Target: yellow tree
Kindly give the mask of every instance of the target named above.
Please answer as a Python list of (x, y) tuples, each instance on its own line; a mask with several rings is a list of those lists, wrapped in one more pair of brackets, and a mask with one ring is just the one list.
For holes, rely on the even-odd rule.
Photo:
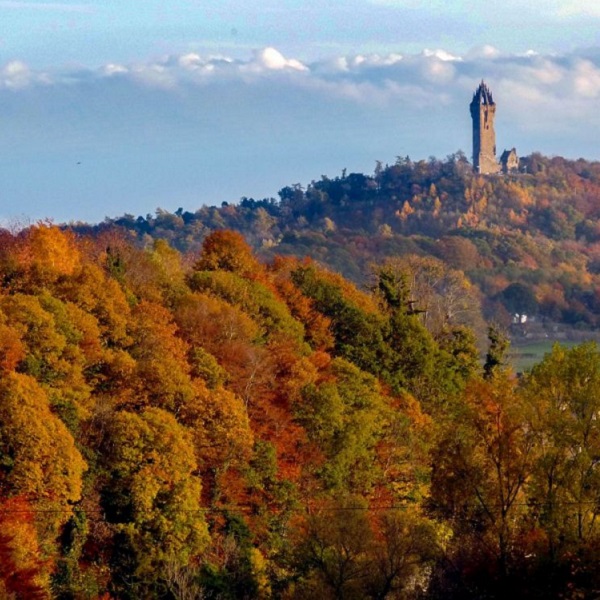
[(230, 467), (244, 468), (251, 455), (254, 441), (245, 405), (242, 399), (234, 393), (219, 386), (209, 390), (201, 379), (194, 381), (195, 396), (181, 408), (178, 414), (178, 420), (189, 428), (195, 450), (199, 469), (203, 475), (209, 475), (214, 478), (215, 489), (210, 490), (213, 496), (218, 495), (220, 478)]
[(67, 276), (73, 274), (80, 262), (80, 255), (75, 242), (74, 236), (71, 232), (62, 230), (58, 227), (45, 224), (39, 224), (27, 230), (26, 235), (31, 261), (30, 265), (34, 273), (43, 281), (51, 281), (60, 276)]
[(187, 360), (188, 344), (177, 336), (177, 325), (173, 322), (171, 313), (159, 304), (143, 301), (133, 309), (130, 327), (130, 331), (134, 344), (130, 352), (132, 357), (136, 360), (135, 379), (134, 386), (138, 395), (133, 401), (139, 405), (149, 403), (176, 413), (180, 408), (194, 396)]
[(23, 374), (7, 373), (0, 380), (0, 494), (5, 497), (18, 495), (28, 500), (36, 510), (36, 519), (41, 547), (45, 555), (52, 556), (58, 530), (71, 516), (74, 503), (81, 499), (82, 476), (87, 467), (75, 444), (73, 438), (60, 419), (51, 412), (46, 394), (33, 378)]
[(85, 263), (70, 276), (61, 280), (55, 285), (54, 295), (62, 300), (71, 302), (96, 318), (100, 331), (102, 344), (112, 349), (126, 347), (131, 344), (131, 339), (128, 335), (127, 330), (128, 317), (130, 313), (130, 306), (126, 296), (117, 281), (106, 276), (100, 268), (90, 263)]
[(88, 413), (91, 387), (85, 381), (84, 370), (101, 359), (101, 350), (98, 337), (99, 333), (95, 319), (71, 304), (64, 303), (45, 292), (36, 296), (17, 294), (1, 297), (0, 309), (11, 326), (12, 333), (19, 336), (20, 346), (14, 346), (14, 340), (9, 334), (4, 343), (14, 358), (16, 350), (20, 348), (21, 358), (15, 366), (19, 371), (34, 377), (48, 392), (52, 405), (66, 418), (68, 412), (74, 421), (73, 425)]
[(217, 230), (209, 235), (204, 241), (200, 258), (194, 268), (198, 271), (210, 271), (221, 270), (234, 272), (245, 277), (256, 278), (264, 273), (264, 268), (254, 256), (250, 247), (239, 233), (227, 230)]
[[(139, 414), (123, 411), (116, 414), (110, 426), (105, 448), (105, 465), (111, 476), (103, 492), (108, 520), (116, 525), (117, 535), (114, 555), (123, 557), (129, 552), (127, 559), (134, 568), (131, 574), (142, 579), (150, 577), (160, 565), (172, 560), (184, 567), (207, 546), (208, 534), (204, 513), (200, 505), (201, 481), (195, 474), (197, 467), (191, 433), (163, 409), (150, 408)], [(122, 568), (127, 568), (127, 561), (123, 560)]]

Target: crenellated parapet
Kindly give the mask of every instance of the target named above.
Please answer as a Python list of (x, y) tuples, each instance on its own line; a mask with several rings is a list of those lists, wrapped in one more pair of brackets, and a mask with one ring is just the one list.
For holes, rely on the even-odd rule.
[(479, 86), (475, 92), (470, 106), (471, 108), (471, 113), (477, 111), (479, 106), (484, 105), (490, 106), (495, 104), (492, 93), (490, 89), (483, 80), (482, 80)]

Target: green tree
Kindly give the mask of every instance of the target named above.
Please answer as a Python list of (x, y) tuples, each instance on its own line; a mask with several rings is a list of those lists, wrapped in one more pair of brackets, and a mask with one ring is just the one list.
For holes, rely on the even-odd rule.
[(599, 509), (597, 500), (600, 483), (600, 424), (597, 417), (600, 412), (600, 353), (596, 344), (590, 342), (570, 349), (555, 345), (552, 350), (525, 378), (523, 385), (524, 391), (533, 409), (529, 425), (539, 438), (540, 453), (531, 487), (531, 494), (540, 507), (539, 522), (547, 533), (551, 552), (555, 555), (571, 545), (577, 545), (591, 539), (600, 541)]
[[(190, 432), (178, 423), (172, 415), (158, 408), (150, 408), (139, 414), (120, 412), (114, 415), (104, 449), (105, 466), (110, 476), (103, 490), (103, 501), (108, 521), (116, 525), (115, 552), (121, 552), (124, 547), (130, 547), (133, 572), (120, 574), (134, 577), (138, 585), (155, 580), (161, 564), (174, 560), (184, 566), (205, 549), (208, 542), (207, 526), (200, 503), (201, 483), (195, 472), (197, 468)], [(125, 570), (129, 567), (123, 564)]]
[(315, 308), (331, 320), (331, 328), (335, 341), (335, 349), (338, 355), (354, 363), (360, 368), (374, 374), (380, 374), (385, 367), (385, 363), (382, 358), (390, 349), (385, 345), (383, 330), (385, 320), (372, 302), (365, 302), (363, 297), (359, 293), (325, 272), (319, 272), (314, 265), (300, 266), (290, 274), (296, 286), (313, 301)]
[(497, 373), (501, 372), (507, 365), (507, 354), (509, 346), (509, 341), (505, 334), (501, 332), (497, 326), (493, 325), (488, 328), (489, 346), (484, 367), (484, 377), (489, 380)]
[(388, 415), (385, 401), (375, 378), (343, 359), (335, 359), (331, 365), (331, 375), (335, 378), (318, 386), (311, 384), (303, 388), (301, 400), (296, 403), (295, 411), (297, 420), (306, 428), (309, 437), (325, 455), (326, 461), (319, 471), (326, 488), (356, 492), (369, 490), (381, 474), (378, 470), (375, 451), (377, 443), (381, 439)]

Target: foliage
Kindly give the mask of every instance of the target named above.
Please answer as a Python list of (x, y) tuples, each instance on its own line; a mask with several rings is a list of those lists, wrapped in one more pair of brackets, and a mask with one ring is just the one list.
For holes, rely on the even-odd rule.
[(82, 476), (87, 466), (75, 445), (73, 438), (61, 420), (51, 412), (47, 396), (39, 384), (30, 376), (18, 373), (7, 373), (0, 381), (0, 487), (3, 499), (18, 495), (30, 502), (39, 512), (35, 513), (40, 544), (44, 555), (53, 556), (52, 546), (59, 529), (70, 518), (73, 503), (80, 501), (82, 490)]
[(247, 280), (226, 271), (197, 271), (192, 274), (189, 280), (189, 285), (192, 290), (202, 293), (210, 293), (232, 304), (240, 307), (260, 324), (267, 334), (279, 333), (301, 342), (304, 334), (303, 328), (291, 315), (288, 307), (282, 302), (277, 299), (274, 293), (261, 283)]
[(172, 558), (185, 565), (206, 546), (209, 539), (199, 503), (201, 487), (200, 481), (194, 474), (196, 464), (191, 436), (171, 415), (158, 408), (149, 408), (139, 414), (120, 412), (114, 418), (108, 435), (106, 459), (110, 469), (110, 479), (104, 489), (104, 503), (109, 521), (118, 524), (116, 530), (124, 536), (135, 557), (136, 569), (130, 575), (141, 576), (158, 567), (164, 561)]
[[(458, 152), (445, 158), (413, 161), (408, 157), (400, 157), (392, 164), (379, 164), (372, 175), (345, 172), (334, 178), (324, 176), (303, 188), (298, 184), (280, 189), (279, 200), (243, 198), (239, 203), (170, 214), (160, 208), (154, 216), (110, 219), (94, 229), (103, 232), (117, 224), (146, 244), (148, 239), (164, 238), (178, 250), (198, 253), (206, 238), (208, 244), (198, 263), (198, 270), (220, 269), (261, 280), (265, 275), (253, 260), (241, 237), (224, 229), (239, 231), (262, 257), (270, 260), (277, 255), (309, 257), (360, 284), (369, 283), (370, 266), (410, 255), (440, 259), (447, 267), (464, 271), (471, 284), (471, 293), (482, 296), (485, 317), (510, 325), (508, 312), (523, 311), (554, 322), (598, 326), (599, 303), (596, 292), (600, 275), (598, 215), (600, 211), (600, 163), (534, 154), (521, 158), (521, 173), (488, 178), (474, 173), (464, 154)], [(485, 338), (485, 325), (478, 323), (477, 337)]]
[(548, 541), (554, 553), (564, 553), (567, 547), (598, 536), (596, 492), (600, 483), (600, 472), (597, 461), (600, 451), (600, 428), (597, 419), (600, 408), (600, 354), (595, 343), (589, 343), (568, 350), (556, 345), (543, 361), (534, 367), (527, 377), (526, 390), (533, 409), (529, 425), (540, 437), (540, 452), (532, 485), (532, 495), (540, 504), (540, 520), (550, 537)]
[(298, 533), (300, 538), (297, 548), (296, 559), (304, 575), (295, 590), (294, 598), (312, 597), (327, 598), (368, 598), (377, 599), (388, 598), (417, 597), (423, 590), (421, 586), (427, 581), (427, 567), (436, 558), (439, 535), (433, 523), (412, 510), (383, 512), (376, 520), (369, 520), (367, 506), (358, 498), (347, 497), (307, 517), (302, 523)]
[(9, 499), (5, 499), (0, 505), (0, 595), (4, 598), (30, 598), (34, 600), (45, 600), (50, 597), (49, 593), (48, 564), (43, 561), (34, 524), (34, 514), (30, 503), (21, 496), (15, 496)]
[[(474, 330), (482, 329), (478, 290), (464, 268), (480, 283), (486, 310), (513, 311), (573, 311), (577, 301), (593, 316), (594, 298), (584, 294), (594, 282), (581, 277), (577, 252), (567, 242), (571, 227), (587, 209), (563, 210), (570, 223), (561, 229), (552, 209), (539, 224), (554, 231), (552, 242), (532, 242), (526, 234), (498, 233), (502, 212), (490, 213), (495, 196), (512, 205), (518, 221), (517, 202), (532, 209), (539, 184), (546, 195), (552, 187), (541, 178), (509, 181), (471, 177), (459, 156), (444, 162), (413, 163), (404, 159), (370, 177), (352, 175), (285, 190), (279, 203), (250, 201), (204, 212), (207, 224), (199, 228), (195, 214), (161, 212), (154, 222), (163, 234), (193, 226), (206, 238), (196, 255), (182, 255), (169, 243), (148, 238), (138, 247), (130, 234), (105, 228), (99, 235), (76, 235), (45, 224), (0, 236), (0, 594), (8, 598), (372, 598), (377, 599), (562, 598), (593, 597), (600, 584), (597, 573), (600, 539), (598, 530), (600, 353), (593, 343), (568, 349), (558, 346), (527, 374), (515, 378), (506, 361), (507, 341), (498, 326), (490, 328), (486, 361)], [(338, 261), (333, 242), (362, 204), (370, 202), (387, 252), (401, 254), (370, 269), (371, 284), (363, 289), (312, 261), (281, 257), (263, 265), (240, 235), (223, 230), (225, 222), (251, 216), (253, 234), (282, 249), (291, 233), (277, 230), (282, 213), (298, 225), (298, 239), (311, 237), (300, 217), (318, 222), (332, 262)], [(399, 189), (411, 190), (399, 215), (385, 213), (376, 198)], [(414, 219), (440, 234), (436, 241), (422, 237), (400, 243), (398, 231), (415, 227)], [(373, 240), (349, 238), (348, 255), (362, 256)], [(460, 219), (472, 224), (448, 234), (439, 223)], [(560, 282), (552, 281), (553, 259), (564, 265)], [(500, 257), (506, 271), (489, 275)]]
[(308, 385), (302, 391), (302, 397), (295, 410), (298, 420), (304, 427), (310, 440), (317, 444), (326, 457), (326, 462), (320, 471), (327, 489), (367, 492), (379, 476), (375, 462), (375, 447), (382, 433), (386, 417), (386, 407), (375, 378), (363, 372), (343, 359), (335, 359), (330, 367), (333, 380), (324, 382), (320, 386)]

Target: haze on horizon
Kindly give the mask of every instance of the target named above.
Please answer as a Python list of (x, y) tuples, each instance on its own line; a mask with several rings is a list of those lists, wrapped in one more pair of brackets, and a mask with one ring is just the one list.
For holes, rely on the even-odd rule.
[(418, 158), (441, 157), (461, 149), (471, 158), (469, 101), (481, 77), (490, 84), (498, 107), (496, 121), (498, 151), (514, 145), (522, 156), (533, 151), (599, 160), (600, 101), (600, 6), (577, 0), (457, 2), (402, 0), (351, 0), (339, 6), (322, 0), (262, 2), (257, 8), (237, 0), (209, 1), (185, 0), (134, 2), (45, 2), (0, 0), (0, 218), (5, 222), (15, 218), (100, 221), (106, 216), (152, 213), (156, 208), (196, 210), (202, 205), (237, 201), (241, 196), (270, 197), (286, 185), (339, 174), (342, 170), (372, 172), (376, 159), (391, 164), (399, 154)]

